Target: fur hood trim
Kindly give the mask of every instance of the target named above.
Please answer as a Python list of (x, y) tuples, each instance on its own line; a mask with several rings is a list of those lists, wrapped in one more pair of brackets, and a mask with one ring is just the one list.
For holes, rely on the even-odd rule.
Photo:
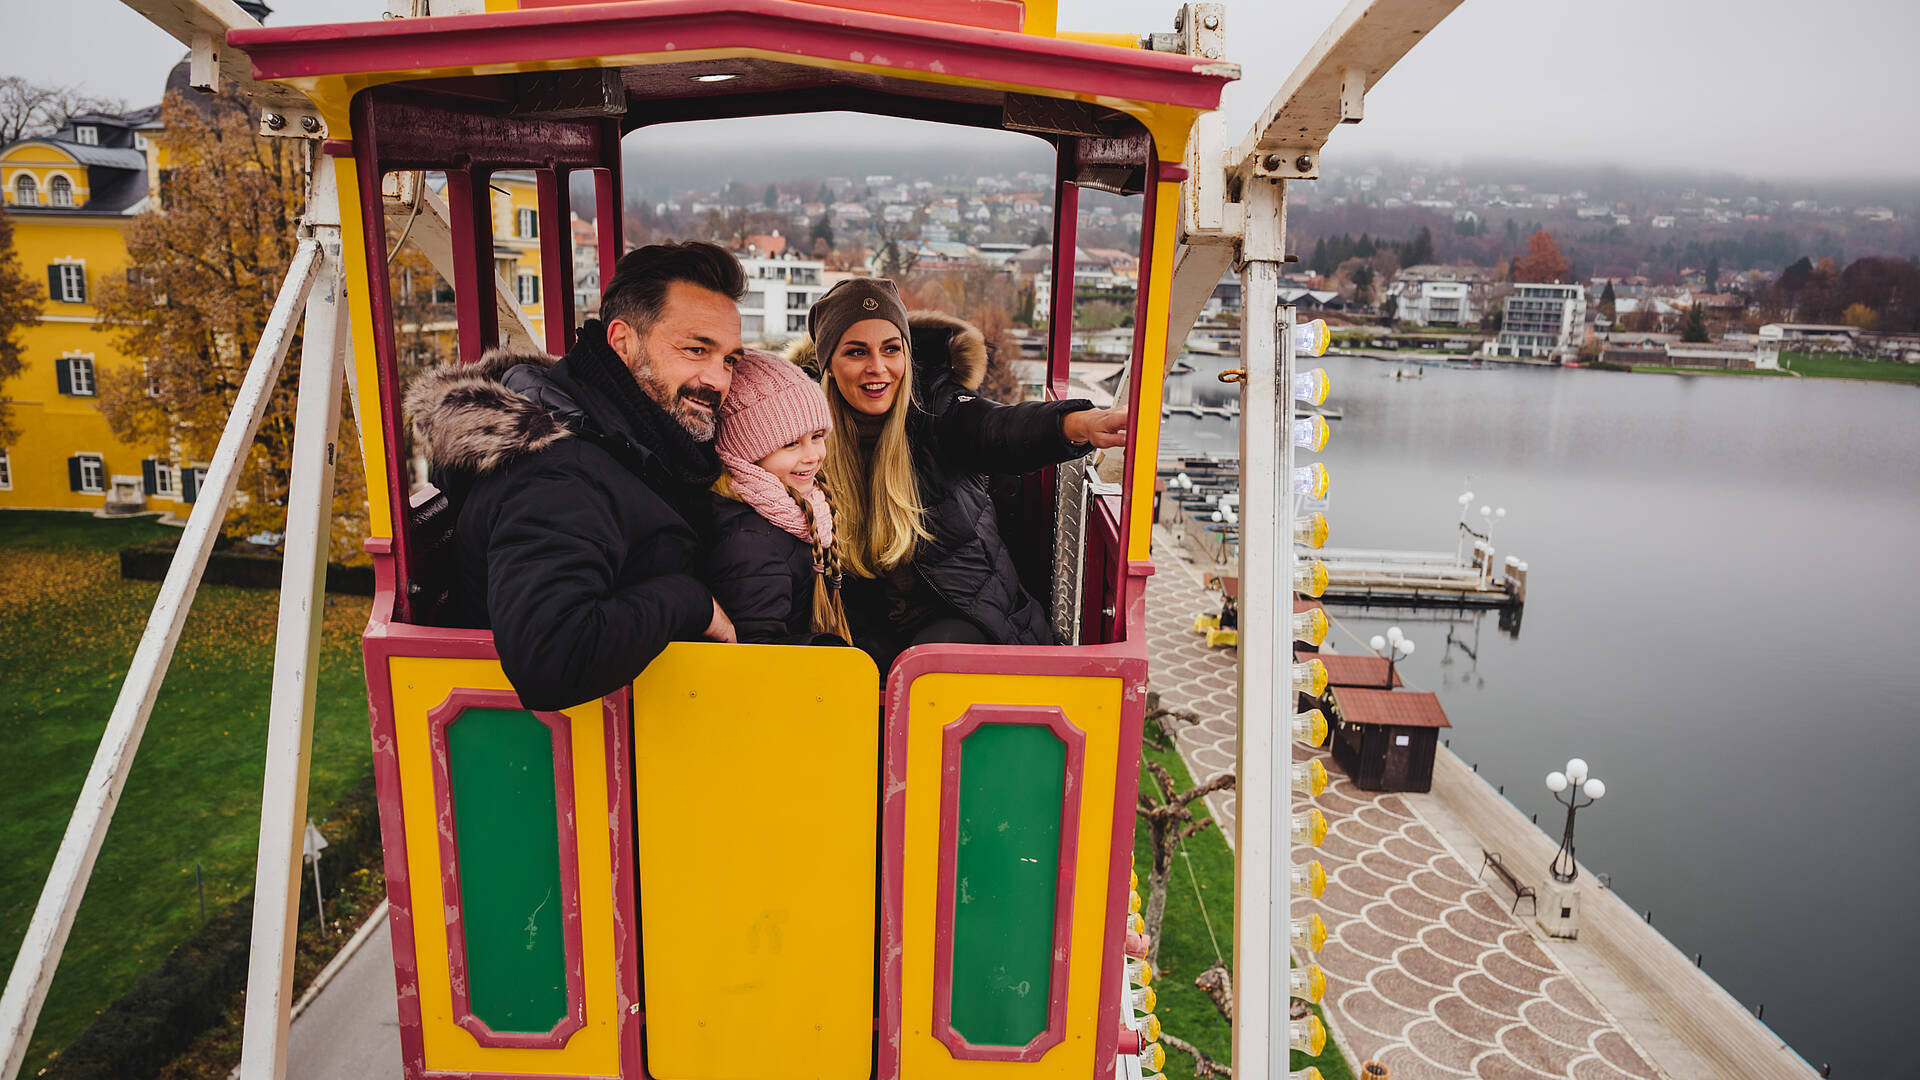
[(524, 365), (535, 368), (540, 379), (557, 360), (545, 354), (496, 348), (486, 352), (478, 363), (437, 368), (420, 375), (408, 388), (403, 403), (419, 448), (433, 467), (485, 475), (569, 437), (571, 433), (549, 402), (539, 401), (508, 386), (508, 373)]
[[(983, 334), (969, 322), (943, 312), (932, 310), (916, 310), (908, 313), (915, 366), (945, 362), (958, 382), (969, 391), (977, 391), (986, 374), (988, 357)], [(785, 357), (817, 379), (823, 374), (811, 337), (803, 336), (787, 344), (783, 352)]]

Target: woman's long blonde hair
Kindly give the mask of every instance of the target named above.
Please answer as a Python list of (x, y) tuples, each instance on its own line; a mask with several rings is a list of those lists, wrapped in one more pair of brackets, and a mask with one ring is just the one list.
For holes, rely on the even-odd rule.
[(828, 441), (822, 477), (838, 497), (834, 507), (838, 554), (848, 571), (862, 578), (874, 578), (909, 561), (919, 541), (932, 538), (926, 527), (907, 432), (907, 421), (913, 398), (913, 365), (909, 343), (903, 373), (877, 443), (870, 452), (862, 449), (857, 421), (863, 417), (844, 400), (832, 376), (832, 355), (816, 355), (834, 427)]

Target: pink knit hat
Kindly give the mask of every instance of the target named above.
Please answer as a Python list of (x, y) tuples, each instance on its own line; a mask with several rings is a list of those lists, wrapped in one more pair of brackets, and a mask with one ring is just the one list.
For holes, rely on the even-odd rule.
[(824, 496), (816, 488), (810, 498), (816, 529), (809, 531), (805, 517), (779, 480), (756, 465), (761, 458), (810, 432), (833, 428), (824, 392), (800, 368), (774, 353), (749, 349), (735, 365), (731, 387), (719, 408), (716, 450), (732, 479), (735, 492), (760, 514), (802, 540), (831, 546), (833, 538), (831, 512)]

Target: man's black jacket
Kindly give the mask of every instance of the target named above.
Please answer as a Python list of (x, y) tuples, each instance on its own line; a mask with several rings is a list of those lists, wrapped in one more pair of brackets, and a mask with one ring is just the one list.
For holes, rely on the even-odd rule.
[(492, 629), (503, 668), (527, 708), (556, 710), (606, 695), (634, 679), (673, 640), (697, 640), (711, 621), (713, 599), (695, 573), (708, 504), (707, 488), (719, 471), (709, 447), (695, 447), (664, 412), (647, 400), (607, 346), (600, 323), (588, 322), (567, 358), (491, 351), (479, 364), (434, 370), (409, 387), (406, 410), (435, 482), (459, 507), (454, 539), (456, 622)]

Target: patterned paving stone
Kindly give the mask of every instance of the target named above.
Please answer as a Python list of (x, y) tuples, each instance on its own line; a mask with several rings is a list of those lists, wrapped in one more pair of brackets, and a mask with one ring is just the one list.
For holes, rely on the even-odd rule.
[[(1532, 937), (1526, 914), (1514, 915), (1505, 887), (1475, 880), (1479, 869), (1454, 858), (1408, 800), (1399, 795), (1362, 792), (1352, 785), (1324, 753), (1295, 746), (1295, 760), (1318, 757), (1333, 776), (1330, 788), (1314, 801), (1332, 830), (1318, 852), (1295, 851), (1296, 862), (1318, 858), (1330, 878), (1328, 891), (1318, 902), (1296, 901), (1296, 915), (1316, 910), (1327, 923), (1331, 940), (1315, 959), (1328, 975), (1327, 1009), (1350, 1060), (1386, 1063), (1396, 1080), (1649, 1080), (1656, 1076), (1623, 1036)], [(1193, 613), (1218, 609), (1217, 595), (1202, 592), (1191, 569), (1172, 556), (1163, 537), (1160, 572), (1149, 580), (1150, 685), (1166, 707), (1191, 711), (1199, 721), (1179, 728), (1175, 742), (1199, 782), (1228, 771), (1234, 766), (1237, 675), (1233, 650), (1207, 650), (1191, 629)], [(1232, 840), (1237, 799), (1223, 791), (1208, 800), (1226, 836)]]

